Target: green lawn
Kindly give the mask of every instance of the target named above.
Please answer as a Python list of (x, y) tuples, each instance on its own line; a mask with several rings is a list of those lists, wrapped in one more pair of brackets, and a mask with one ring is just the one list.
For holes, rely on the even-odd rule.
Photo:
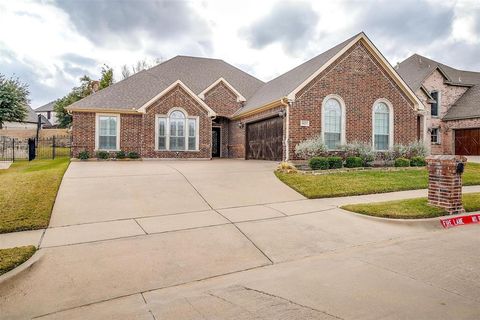
[[(307, 174), (275, 172), (276, 176), (286, 184), (303, 195), (308, 198), (323, 198), (334, 197), (380, 193), (428, 188), (428, 174), (426, 170), (410, 169), (406, 169), (401, 171), (383, 171), (375, 170), (355, 171), (340, 173), (335, 173), (320, 175), (313, 175)], [(463, 185), (480, 185), (480, 164), (476, 163), (467, 163), (463, 177)]]
[(1, 275), (13, 269), (21, 264), (27, 260), (35, 253), (36, 249), (34, 246), (26, 246), (22, 247), (18, 247), (6, 249), (0, 249), (0, 275)]
[[(355, 204), (342, 206), (343, 209), (350, 211), (372, 216), (388, 218), (413, 219), (422, 218), (429, 218), (441, 216), (448, 214), (443, 209), (427, 205), (427, 198), (416, 198), (412, 199), (393, 201), (364, 204)], [(463, 195), (463, 202), (466, 212), (480, 211), (480, 193), (469, 193)]]
[(50, 219), (51, 213), (58, 189), (64, 173), (68, 166), (69, 162), (69, 158), (60, 158), (62, 159), (48, 160), (20, 161), (14, 162), (10, 168), (6, 170), (0, 170), (0, 209), (0, 233), (4, 233), (17, 231), (38, 229), (47, 227)]

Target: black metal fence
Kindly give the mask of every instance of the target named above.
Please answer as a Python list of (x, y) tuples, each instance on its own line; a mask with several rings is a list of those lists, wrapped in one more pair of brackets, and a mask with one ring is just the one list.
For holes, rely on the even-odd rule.
[(63, 136), (54, 136), (42, 138), (17, 138), (0, 136), (0, 161), (32, 160), (35, 159), (54, 159), (62, 157), (71, 157), (71, 150), (72, 140), (70, 135)]

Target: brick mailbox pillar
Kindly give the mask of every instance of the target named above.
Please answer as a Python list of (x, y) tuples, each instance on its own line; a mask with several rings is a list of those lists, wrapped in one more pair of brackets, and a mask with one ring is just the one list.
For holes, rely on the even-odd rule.
[(426, 158), (429, 175), (428, 200), (428, 204), (434, 206), (443, 208), (450, 214), (455, 214), (464, 213), (465, 211), (462, 204), (462, 179), (463, 169), (467, 160), (465, 156), (445, 155), (433, 155)]

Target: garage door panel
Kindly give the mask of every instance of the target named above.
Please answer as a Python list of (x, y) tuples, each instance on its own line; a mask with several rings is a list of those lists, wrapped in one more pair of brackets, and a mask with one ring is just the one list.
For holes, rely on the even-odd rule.
[(455, 130), (455, 154), (460, 155), (480, 155), (480, 127), (475, 129), (459, 129)]
[(282, 153), (283, 149), (282, 145), (283, 135), (283, 119), (279, 117), (276, 117), (252, 123), (247, 125), (247, 159), (276, 160), (278, 161), (282, 159)]

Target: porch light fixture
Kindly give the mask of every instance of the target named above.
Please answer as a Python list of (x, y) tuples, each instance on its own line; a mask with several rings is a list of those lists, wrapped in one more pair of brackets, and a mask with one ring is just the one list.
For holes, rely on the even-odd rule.
[(286, 115), (286, 111), (284, 110), (282, 110), (278, 112), (278, 116), (281, 118), (284, 118)]
[(239, 122), (238, 125), (238, 126), (240, 129), (244, 128), (245, 124), (243, 122)]

